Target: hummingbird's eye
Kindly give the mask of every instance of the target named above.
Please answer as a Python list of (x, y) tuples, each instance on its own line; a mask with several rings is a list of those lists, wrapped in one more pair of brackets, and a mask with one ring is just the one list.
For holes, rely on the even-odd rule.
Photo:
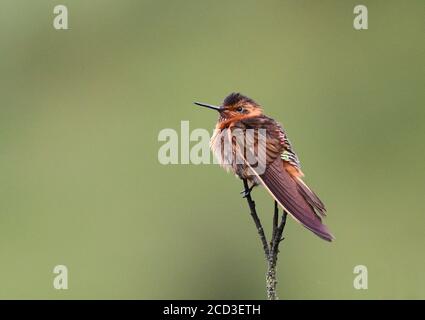
[(244, 110), (244, 108), (243, 107), (239, 107), (235, 110), (238, 112), (242, 113)]

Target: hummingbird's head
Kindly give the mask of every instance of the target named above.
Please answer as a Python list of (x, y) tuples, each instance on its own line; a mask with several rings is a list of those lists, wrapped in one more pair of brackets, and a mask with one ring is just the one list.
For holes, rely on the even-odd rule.
[(204, 107), (212, 109), (218, 111), (220, 114), (219, 121), (236, 120), (253, 117), (256, 117), (262, 114), (262, 110), (259, 104), (257, 104), (254, 100), (239, 93), (230, 93), (224, 100), (221, 106), (216, 106), (203, 103), (195, 102), (195, 104)]

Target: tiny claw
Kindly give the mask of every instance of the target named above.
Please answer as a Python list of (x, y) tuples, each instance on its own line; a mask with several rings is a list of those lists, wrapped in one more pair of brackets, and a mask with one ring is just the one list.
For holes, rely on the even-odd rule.
[(239, 193), (243, 195), (242, 197), (245, 198), (249, 195), (250, 195), (250, 194), (253, 189), (255, 185), (253, 185), (253, 186), (248, 189), (249, 190), (244, 190)]

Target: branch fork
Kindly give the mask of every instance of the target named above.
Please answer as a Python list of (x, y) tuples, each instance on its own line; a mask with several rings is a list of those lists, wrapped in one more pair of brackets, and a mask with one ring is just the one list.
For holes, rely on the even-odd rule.
[(276, 200), (274, 203), (274, 210), (273, 221), (272, 236), (270, 242), (268, 242), (260, 220), (257, 214), (255, 204), (251, 196), (247, 180), (243, 179), (245, 193), (245, 197), (249, 206), (251, 216), (255, 224), (262, 243), (268, 269), (266, 275), (266, 282), (267, 298), (270, 300), (278, 300), (276, 289), (277, 284), (276, 269), (280, 242), (284, 240), (282, 236), (286, 223), (287, 213), (284, 209), (280, 223), (279, 222), (279, 209)]

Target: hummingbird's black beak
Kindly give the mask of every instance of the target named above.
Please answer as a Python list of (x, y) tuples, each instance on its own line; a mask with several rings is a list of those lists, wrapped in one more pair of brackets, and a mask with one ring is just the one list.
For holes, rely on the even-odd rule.
[(222, 107), (220, 107), (208, 104), (196, 102), (193, 103), (199, 106), (212, 109), (220, 112), (222, 109)]

